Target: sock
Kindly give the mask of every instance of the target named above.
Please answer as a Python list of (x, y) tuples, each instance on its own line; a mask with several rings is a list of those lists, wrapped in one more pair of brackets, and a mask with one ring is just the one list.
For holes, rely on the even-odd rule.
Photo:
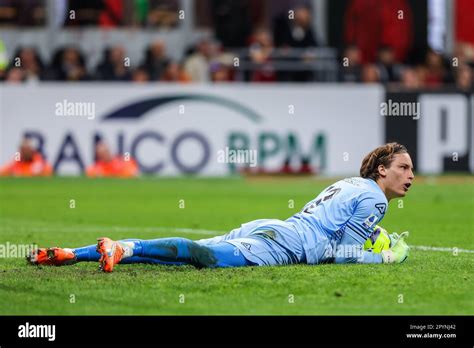
[(142, 251), (141, 254), (134, 254), (140, 256), (159, 259), (163, 261), (169, 261), (174, 262), (178, 261), (185, 262), (189, 262), (190, 255), (189, 246), (194, 243), (190, 240), (182, 238), (161, 238), (163, 239), (145, 240), (141, 241), (140, 243)]
[(212, 267), (240, 267), (245, 266), (256, 265), (256, 264), (246, 259), (242, 253), (237, 247), (230, 243), (226, 242), (217, 243), (207, 246), (212, 252), (217, 261)]
[(209, 247), (200, 245), (188, 239), (176, 237), (174, 238), (166, 238), (151, 240), (144, 240), (140, 242), (142, 249), (141, 257), (152, 258), (167, 262), (179, 262), (192, 265), (199, 268), (204, 267), (215, 267), (218, 261), (215, 257), (214, 252)]
[[(100, 253), (96, 252), (97, 245), (91, 245), (89, 246), (73, 249), (76, 256), (77, 262), (86, 261), (98, 261), (100, 258)], [(141, 255), (142, 251), (142, 246), (141, 248), (140, 240), (136, 239), (128, 239), (123, 241), (119, 241), (124, 250), (124, 254), (123, 258), (127, 258), (136, 255)]]
[(146, 246), (147, 253), (150, 254), (150, 244), (154, 243), (147, 243), (156, 241), (154, 240), (150, 241), (146, 241), (138, 239), (128, 239), (119, 241), (124, 250), (124, 254), (122, 259), (121, 264), (146, 263), (150, 264), (173, 265), (181, 265), (186, 264), (182, 262), (164, 261), (151, 257), (143, 257), (144, 251), (143, 244), (147, 245)]
[(78, 262), (85, 261), (98, 261), (100, 257), (100, 255), (96, 250), (96, 245), (92, 245), (88, 246), (74, 249), (71, 249), (75, 252), (76, 258)]
[(170, 262), (162, 261), (157, 259), (138, 256), (132, 256), (121, 260), (120, 264), (133, 264), (137, 263), (144, 264), (152, 264), (167, 265), (171, 265), (178, 266), (183, 265), (186, 263), (180, 262)]
[(142, 256), (143, 251), (142, 244), (142, 240), (136, 239), (127, 239), (125, 240), (120, 240), (119, 242), (122, 247), (123, 247), (124, 251), (123, 259), (128, 258), (134, 256)]
[(183, 238), (164, 238), (160, 239), (147, 240), (133, 239), (128, 239), (119, 241), (124, 250), (124, 259), (132, 256), (150, 258), (161, 259), (165, 261), (175, 262), (179, 256), (181, 259), (189, 257), (189, 252), (187, 244), (194, 243), (190, 240), (187, 240)]

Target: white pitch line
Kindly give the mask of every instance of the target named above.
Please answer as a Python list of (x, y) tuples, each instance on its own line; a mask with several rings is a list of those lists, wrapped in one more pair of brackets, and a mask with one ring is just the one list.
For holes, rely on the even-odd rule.
[[(30, 227), (27, 229), (37, 232), (49, 232), (57, 230), (61, 230), (61, 232), (96, 232), (106, 234), (111, 231), (116, 232), (132, 232), (130, 233), (139, 232), (153, 233), (172, 232), (206, 235), (215, 236), (226, 233), (225, 231), (214, 231), (199, 229), (167, 227), (137, 227), (115, 226), (104, 226), (78, 225), (73, 226), (67, 225), (52, 224), (51, 226), (40, 226)], [(8, 228), (18, 230), (23, 227), (13, 227), (9, 226)]]
[(461, 249), (454, 247), (450, 248), (442, 247), (419, 246), (410, 246), (410, 248), (411, 248), (424, 251), (436, 251), (449, 252), (453, 252), (458, 251), (456, 252), (474, 253), (474, 250)]
[[(65, 232), (100, 232), (105, 234), (109, 231), (122, 232), (144, 232), (151, 233), (172, 232), (193, 234), (213, 236), (221, 235), (230, 232), (228, 231), (220, 231), (201, 229), (170, 227), (156, 226), (158, 227), (137, 227), (115, 226), (107, 226), (77, 225), (65, 225), (53, 223), (49, 226), (33, 227), (34, 232), (48, 232), (58, 228)], [(452, 252), (465, 253), (474, 253), (474, 250), (462, 249), (455, 247), (447, 248), (449, 247), (436, 247), (428, 246), (410, 245), (411, 249), (426, 251)], [(39, 222), (39, 224), (44, 224), (44, 222)]]

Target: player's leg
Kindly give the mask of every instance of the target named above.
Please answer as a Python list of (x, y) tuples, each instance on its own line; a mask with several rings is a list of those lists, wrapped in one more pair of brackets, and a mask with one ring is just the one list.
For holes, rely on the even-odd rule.
[(198, 244), (191, 240), (183, 238), (166, 238), (151, 240), (113, 241), (108, 238), (99, 238), (98, 248), (101, 254), (100, 262), (102, 269), (106, 272), (111, 272), (116, 264), (133, 257), (137, 257), (157, 260), (163, 262), (178, 264), (188, 264), (199, 268), (206, 267), (235, 267), (252, 265), (235, 247), (228, 243), (224, 242), (206, 246)]
[(254, 220), (243, 224), (239, 227), (234, 229), (226, 234), (210, 238), (202, 239), (194, 241), (201, 245), (210, 245), (220, 243), (226, 241), (247, 237), (251, 234), (262, 225), (266, 225), (269, 223), (279, 221), (274, 219), (257, 219), (259, 220)]
[[(76, 262), (87, 261), (92, 261), (96, 262), (100, 260), (101, 254), (97, 250), (97, 244), (93, 245), (74, 249), (73, 250), (76, 256)], [(146, 257), (140, 256), (132, 256), (124, 258), (120, 261), (121, 264), (144, 263), (152, 264), (173, 265), (180, 265), (183, 263), (177, 262), (169, 262), (163, 261), (153, 258)], [(122, 244), (132, 244), (132, 245), (136, 242), (141, 242), (141, 239), (127, 239), (118, 241)]]
[(236, 267), (250, 265), (239, 251), (232, 245), (226, 242), (217, 243), (205, 246), (188, 239), (179, 238), (168, 238), (140, 241), (139, 246), (135, 245), (133, 256), (138, 256), (156, 259), (167, 262), (180, 262), (193, 265), (197, 267)]
[(121, 260), (119, 264), (152, 264), (159, 265), (176, 266), (180, 266), (185, 264), (181, 262), (170, 262), (162, 261), (157, 259), (142, 257), (137, 256), (133, 256)]
[[(265, 233), (266, 231), (260, 231), (264, 233), (254, 234), (253, 234), (245, 238), (240, 238), (228, 241), (231, 244), (238, 248), (245, 258), (256, 265), (265, 266), (285, 265), (301, 263), (301, 259), (291, 250), (279, 243), (272, 237), (268, 237)], [(268, 231), (270, 235), (273, 231)]]
[(195, 242), (201, 245), (211, 245), (220, 243), (225, 241), (231, 239), (239, 238), (240, 237), (242, 233), (242, 229), (241, 228), (237, 228), (233, 230), (226, 234), (204, 239), (196, 240)]
[[(53, 265), (58, 266), (75, 264), (79, 262), (98, 262), (102, 255), (97, 250), (97, 244), (76, 248), (61, 248), (57, 247), (49, 248), (39, 248), (33, 251), (27, 256), (27, 260), (30, 264), (39, 265)], [(135, 256), (125, 259), (120, 263), (144, 263), (170, 265), (180, 265), (183, 263), (177, 262), (171, 262), (161, 261), (157, 259), (137, 256)], [(126, 239), (128, 240), (119, 241), (124, 243), (138, 241), (138, 239)]]
[(306, 263), (306, 256), (304, 250), (302, 239), (293, 226), (285, 221), (274, 219), (263, 219), (254, 221), (241, 225), (245, 232), (243, 238), (238, 238), (226, 241), (237, 247), (243, 253), (245, 258), (259, 265), (280, 265), (302, 263)]
[[(119, 264), (121, 264), (147, 263), (150, 264), (173, 265), (179, 266), (184, 264), (181, 262), (170, 262), (164, 261), (154, 258), (142, 256), (133, 255), (129, 257), (123, 257)], [(145, 241), (138, 239), (127, 239), (118, 241), (123, 245), (127, 245), (133, 248), (135, 243)], [(96, 252), (100, 255), (97, 251), (97, 245), (94, 245)], [(97, 261), (101, 258), (99, 257), (96, 261)]]
[[(74, 249), (62, 248), (44, 248), (38, 249), (26, 258), (31, 264), (52, 265), (66, 265), (89, 261), (97, 262), (101, 256), (97, 249), (97, 245), (91, 245)], [(195, 241), (197, 244), (209, 246), (223, 242), (247, 237), (259, 229), (276, 228), (280, 228), (285, 222), (273, 219), (259, 219), (242, 224), (241, 226), (224, 235), (214, 237)], [(127, 258), (121, 263), (150, 263), (170, 265), (181, 264), (181, 262), (163, 261), (156, 258), (149, 258), (141, 256), (134, 256), (131, 258)], [(134, 239), (128, 239), (127, 241), (134, 241)]]

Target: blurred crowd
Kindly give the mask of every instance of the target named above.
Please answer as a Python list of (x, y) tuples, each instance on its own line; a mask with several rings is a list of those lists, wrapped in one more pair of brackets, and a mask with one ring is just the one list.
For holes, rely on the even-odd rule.
[(460, 43), (456, 45), (455, 54), (452, 56), (445, 56), (437, 52), (430, 48), (427, 49), (424, 56), (424, 60), (417, 64), (404, 64), (396, 59), (393, 48), (389, 46), (383, 46), (378, 48), (376, 62), (361, 64), (361, 50), (356, 46), (350, 45), (346, 47), (342, 54), (342, 59), (347, 56), (349, 63), (346, 67), (343, 63), (339, 73), (339, 82), (347, 82), (380, 83), (402, 87), (406, 89), (434, 89), (449, 86), (453, 86), (462, 90), (472, 90), (474, 86), (474, 46), (466, 43)]
[(0, 67), (0, 79), (10, 82), (47, 81), (120, 81), (146, 82), (150, 81), (177, 82), (185, 83), (189, 82), (224, 81), (233, 81), (232, 68), (233, 60), (232, 56), (219, 48), (217, 44), (208, 40), (203, 40), (188, 51), (184, 59), (180, 62), (172, 59), (167, 55), (165, 43), (160, 39), (150, 44), (145, 53), (142, 61), (135, 65), (127, 56), (126, 48), (121, 45), (113, 46), (104, 50), (102, 59), (94, 69), (88, 71), (85, 56), (77, 47), (71, 46), (60, 48), (53, 55), (49, 63), (44, 62), (40, 56), (37, 49), (33, 47), (23, 47), (16, 52), (11, 62), (2, 69)]
[[(68, 27), (73, 26), (97, 26), (103, 28), (110, 28), (122, 26), (137, 27), (172, 27), (178, 24), (178, 14), (179, 0), (96, 0), (92, 1), (76, 0), (55, 0), (54, 13), (55, 25)], [(0, 26), (40, 26), (45, 25), (47, 18), (47, 0), (0, 0)]]
[[(249, 58), (257, 67), (243, 77), (237, 77), (240, 67), (235, 65), (234, 54), (226, 50), (214, 40), (204, 39), (188, 50), (181, 61), (174, 60), (167, 56), (165, 43), (160, 40), (154, 42), (147, 48), (143, 61), (135, 65), (127, 59), (126, 47), (119, 45), (104, 49), (102, 60), (93, 70), (88, 71), (84, 55), (78, 48), (70, 46), (59, 49), (53, 56), (49, 63), (44, 62), (35, 47), (22, 47), (14, 55), (14, 59), (0, 71), (0, 79), (10, 83), (17, 83), (42, 80), (47, 81), (123, 81), (144, 82), (155, 81), (180, 83), (199, 82), (243, 81), (258, 82), (296, 81), (311, 81), (303, 75), (312, 73), (297, 71), (290, 73), (276, 70), (272, 65), (271, 53), (274, 48), (273, 39), (268, 30), (260, 29), (254, 33), (249, 46)], [(341, 53), (337, 80), (341, 82), (356, 83), (380, 83), (398, 85), (408, 89), (435, 88), (451, 85), (463, 90), (473, 89), (474, 46), (466, 44), (457, 44), (454, 57), (446, 57), (429, 48), (426, 52), (424, 61), (413, 66), (397, 61), (392, 48), (388, 46), (379, 47), (376, 62), (363, 64), (360, 59), (361, 53), (356, 45), (348, 45)]]
[[(179, 60), (169, 58), (165, 41), (157, 40), (150, 43), (139, 62), (129, 61), (126, 43), (105, 48), (99, 63), (91, 69), (87, 63), (87, 54), (75, 46), (60, 47), (46, 62), (36, 47), (21, 47), (15, 52), (0, 52), (4, 57), (12, 57), (0, 65), (0, 79), (10, 83), (17, 83), (41, 80), (48, 81), (131, 81), (137, 83), (155, 81), (181, 83), (230, 82), (234, 81), (257, 82), (312, 82), (381, 83), (411, 89), (437, 88), (450, 85), (463, 90), (472, 90), (474, 83), (474, 44), (456, 42), (454, 54), (448, 57), (428, 47), (416, 62), (407, 57), (407, 47), (396, 44), (401, 40), (395, 35), (384, 38), (385, 44), (380, 44), (366, 31), (361, 31), (356, 37), (351, 26), (361, 27), (367, 18), (360, 19), (360, 13), (366, 13), (365, 7), (351, 9), (355, 19), (349, 21), (346, 27), (346, 42), (354, 42), (340, 49), (339, 54), (332, 59), (337, 72), (329, 77), (319, 78), (307, 63), (318, 59), (311, 55), (313, 49), (321, 46), (314, 28), (311, 7), (303, 3), (294, 7), (293, 17), (289, 18), (286, 10), (288, 1), (276, 1), (272, 8), (271, 20), (257, 27), (246, 25), (251, 17), (235, 15), (244, 12), (243, 2), (223, 0), (212, 2), (213, 10), (219, 14), (214, 20), (214, 37), (201, 40), (184, 50)], [(126, 23), (145, 25), (152, 23), (171, 22), (163, 13), (167, 12), (177, 15), (178, 4), (177, 0), (96, 1), (97, 8), (91, 8), (90, 3), (77, 0), (62, 1), (63, 6), (56, 6), (64, 11), (74, 7), (81, 19), (74, 21), (75, 25), (94, 23), (103, 26), (115, 26)], [(0, 8), (9, 3), (34, 8), (41, 0), (0, 0)], [(301, 69), (285, 69), (281, 64), (295, 58)], [(278, 3), (287, 4), (278, 11)], [(135, 6), (127, 12), (126, 4)], [(408, 33), (409, 26), (399, 32)], [(367, 1), (352, 2), (367, 5)], [(134, 13), (128, 20), (127, 13)], [(230, 25), (231, 20), (239, 22)], [(3, 45), (0, 39), (0, 51)], [(63, 23), (68, 26), (68, 19)]]

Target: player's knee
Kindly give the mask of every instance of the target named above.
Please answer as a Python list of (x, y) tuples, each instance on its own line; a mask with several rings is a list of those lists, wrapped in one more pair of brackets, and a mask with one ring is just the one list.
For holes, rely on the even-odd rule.
[(159, 248), (165, 258), (175, 261), (185, 262), (199, 268), (208, 267), (216, 267), (217, 261), (213, 251), (209, 248), (203, 245), (201, 245), (189, 239), (178, 237), (166, 238), (158, 240), (158, 242), (155, 246)]
[(189, 245), (189, 253), (191, 262), (194, 266), (199, 268), (210, 267), (216, 267), (217, 260), (212, 250), (206, 246), (198, 244), (192, 241)]

